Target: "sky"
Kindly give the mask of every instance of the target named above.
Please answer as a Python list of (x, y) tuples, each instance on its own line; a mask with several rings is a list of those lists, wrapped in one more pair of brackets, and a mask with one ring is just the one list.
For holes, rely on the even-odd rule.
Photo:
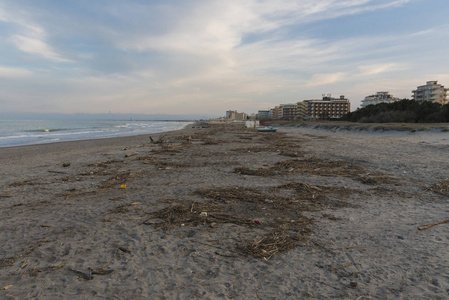
[(351, 102), (352, 110), (357, 109), (364, 97), (380, 91), (388, 91), (398, 98), (411, 98), (411, 90), (434, 79), (449, 88), (449, 0), (191, 0), (187, 1), (149, 0), (0, 0), (0, 111), (4, 113), (57, 113), (70, 114), (83, 113), (200, 114), (211, 117), (224, 116), (226, 110), (253, 113), (271, 108), (282, 103), (294, 103), (308, 99), (320, 99), (322, 94), (345, 95)]

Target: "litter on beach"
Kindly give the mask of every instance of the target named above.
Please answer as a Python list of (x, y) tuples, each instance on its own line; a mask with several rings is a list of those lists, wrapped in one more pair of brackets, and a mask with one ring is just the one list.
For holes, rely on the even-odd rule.
[(277, 130), (278, 129), (271, 126), (270, 127), (266, 127), (260, 128), (257, 129), (258, 132), (276, 132)]

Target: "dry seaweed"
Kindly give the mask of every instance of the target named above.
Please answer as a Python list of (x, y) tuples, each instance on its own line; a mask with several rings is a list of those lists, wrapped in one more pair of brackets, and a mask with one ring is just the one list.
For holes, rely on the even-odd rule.
[(244, 153), (277, 152), (279, 155), (291, 157), (300, 157), (304, 156), (304, 152), (299, 150), (300, 146), (297, 144), (288, 140), (283, 134), (275, 134), (277, 135), (269, 136), (265, 135), (259, 136), (260, 140), (266, 145), (261, 146), (243, 147), (238, 147), (231, 150), (234, 151)]
[(183, 143), (184, 144), (162, 144), (160, 148), (158, 149), (153, 149), (151, 153), (154, 154), (174, 154), (183, 152), (191, 145), (187, 144)]
[(11, 184), (10, 183), (10, 187), (15, 187), (26, 186), (30, 186), (39, 185), (43, 183), (37, 181), (31, 180), (26, 180), (24, 181), (19, 182), (15, 182)]
[(3, 192), (5, 193), (0, 193), (0, 199), (3, 198), (8, 198), (13, 196), (8, 192)]
[(203, 145), (215, 145), (223, 143), (225, 143), (225, 141), (219, 140), (214, 139), (209, 137), (205, 137), (201, 139), (203, 143)]
[(128, 181), (134, 176), (135, 172), (134, 173), (130, 171), (124, 171), (126, 172), (121, 172), (116, 174), (105, 181), (101, 187), (102, 190), (108, 189), (114, 187), (116, 187), (122, 184), (124, 184)]
[(193, 227), (204, 225), (215, 227), (219, 224), (232, 224), (256, 230), (262, 235), (251, 243), (246, 240), (237, 241), (236, 249), (231, 251), (255, 257), (269, 259), (274, 255), (288, 251), (296, 247), (309, 236), (314, 219), (304, 216), (304, 212), (321, 210), (331, 208), (335, 209), (346, 206), (346, 202), (328, 199), (327, 195), (340, 196), (346, 195), (354, 191), (345, 188), (316, 186), (303, 183), (292, 183), (284, 185), (257, 189), (253, 188), (235, 187), (197, 190), (194, 194), (208, 200), (204, 202), (194, 202), (171, 200), (175, 204), (149, 214), (150, 218), (142, 223), (167, 231), (176, 228), (188, 226)]
[(256, 238), (253, 242), (244, 244), (236, 248), (246, 255), (250, 255), (257, 258), (262, 258), (268, 261), (273, 255), (286, 252), (297, 247), (301, 241), (304, 241), (305, 237), (304, 235), (300, 235), (293, 233), (289, 234), (286, 230), (278, 229), (273, 231), (269, 234), (262, 238)]
[(107, 160), (109, 161), (104, 161), (96, 163), (90, 164), (88, 164), (88, 167), (104, 168), (108, 168), (110, 165), (115, 164), (119, 164), (123, 163), (123, 161), (115, 160)]
[(263, 176), (272, 176), (280, 174), (297, 173), (304, 173), (319, 176), (333, 176), (356, 177), (365, 171), (361, 166), (344, 161), (339, 161), (327, 160), (316, 158), (310, 158), (305, 160), (293, 159), (277, 163), (273, 166), (268, 168), (252, 168), (242, 167), (234, 169), (235, 173), (246, 175)]
[(399, 182), (398, 178), (384, 175), (382, 174), (365, 174), (367, 175), (362, 175), (355, 179), (365, 184), (371, 185), (388, 184), (394, 184), (398, 186)]
[(429, 188), (425, 189), (444, 196), (448, 196), (449, 198), (449, 181), (444, 181), (435, 184)]
[(8, 267), (14, 265), (15, 262), (17, 261), (18, 257), (9, 257), (11, 258), (6, 258), (0, 259), (0, 267)]

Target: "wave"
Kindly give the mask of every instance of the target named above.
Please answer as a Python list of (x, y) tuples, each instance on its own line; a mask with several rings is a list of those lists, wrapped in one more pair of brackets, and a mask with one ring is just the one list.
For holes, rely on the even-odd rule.
[(46, 133), (62, 131), (66, 131), (69, 129), (61, 128), (55, 128), (51, 129), (45, 128), (44, 129), (40, 129), (30, 130), (24, 131), (26, 132), (33, 133), (37, 132)]
[(44, 124), (35, 124), (28, 120), (27, 123), (19, 123), (9, 126), (8, 130), (0, 128), (0, 147), (49, 143), (57, 141), (68, 141), (96, 139), (137, 135), (152, 133), (157, 133), (176, 130), (180, 129), (193, 122), (181, 122), (143, 121), (132, 122), (126, 121), (92, 121), (83, 123), (66, 121), (56, 124), (48, 122), (49, 127)]

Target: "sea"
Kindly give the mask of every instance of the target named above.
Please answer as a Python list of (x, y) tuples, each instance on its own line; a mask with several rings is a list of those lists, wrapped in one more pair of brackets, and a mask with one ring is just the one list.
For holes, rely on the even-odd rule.
[(52, 143), (66, 141), (70, 141), (96, 139), (117, 137), (132, 136), (144, 134), (158, 133), (182, 129), (193, 121), (142, 121), (126, 120), (120, 121), (98, 120), (0, 120), (0, 147), (6, 147)]

